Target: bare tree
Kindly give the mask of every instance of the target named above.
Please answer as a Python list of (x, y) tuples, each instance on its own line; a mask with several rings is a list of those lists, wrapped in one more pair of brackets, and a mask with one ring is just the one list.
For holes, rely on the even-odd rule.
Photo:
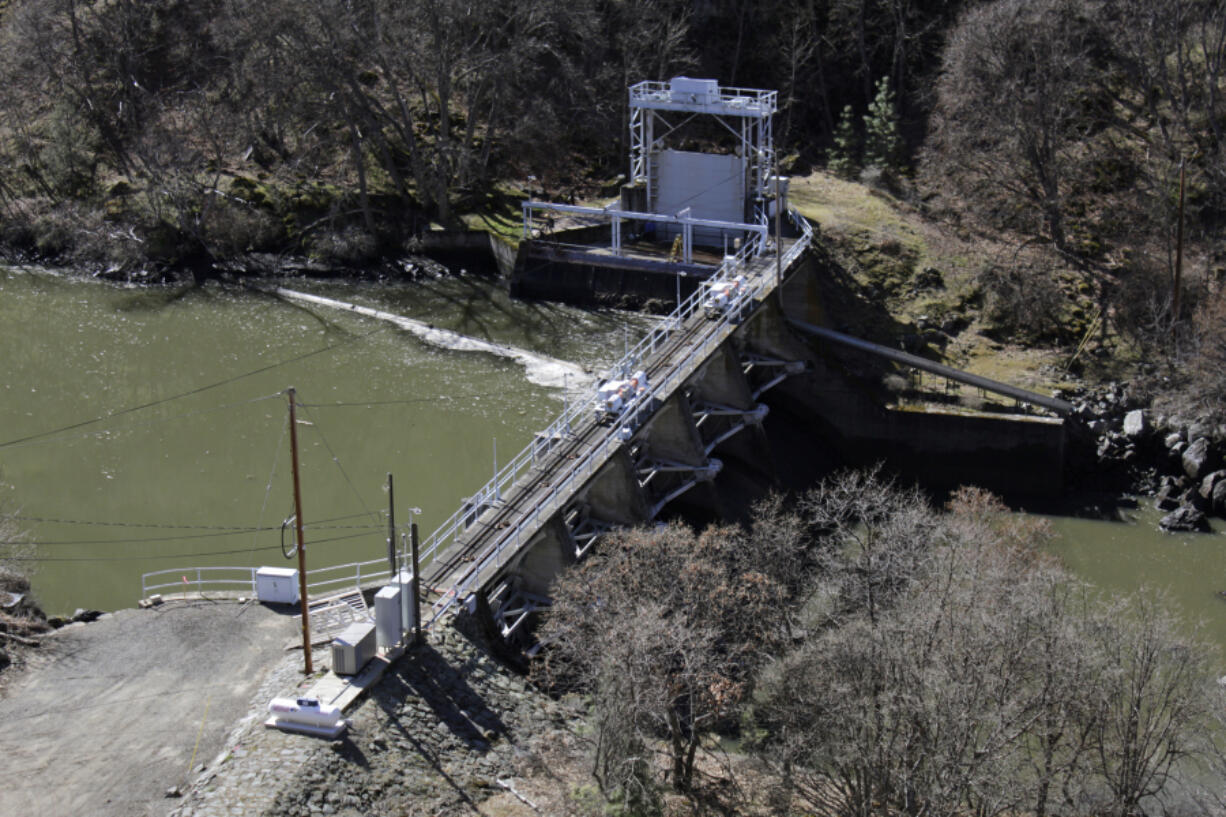
[[(1080, 812), (1101, 803), (1117, 814), (1137, 814), (1146, 797), (1165, 792), (1180, 763), (1200, 752), (1198, 726), (1206, 717), (1204, 655), (1179, 634), (1172, 618), (1146, 599), (1104, 606), (1088, 586), (1069, 577), (1040, 549), (1047, 527), (1016, 517), (984, 491), (963, 489), (954, 495), (947, 514), (928, 521), (906, 552), (923, 552), (897, 589), (816, 631), (805, 643), (767, 667), (759, 681), (753, 707), (763, 753), (819, 815), (867, 817), (901, 812), (937, 815)], [(859, 505), (905, 516), (898, 489), (879, 483), (859, 499), (827, 483), (814, 504), (836, 509)], [(825, 518), (845, 528), (867, 527), (841, 509)], [(851, 564), (859, 557), (852, 547), (833, 551)]]
[[(942, 171), (964, 194), (999, 222), (1013, 221), (1019, 204), (1038, 217), (1044, 234), (1058, 249), (1066, 248), (1066, 186), (1077, 160), (1074, 151), (1084, 136), (1103, 123), (1096, 120), (1094, 95), (1101, 84), (1103, 39), (1080, 0), (999, 0), (968, 11), (950, 35), (940, 82), (932, 136), (935, 155), (943, 156)], [(1024, 218), (1013, 226), (1033, 229)]]
[(801, 513), (809, 523), (824, 533), (821, 551), (825, 556), (823, 567), (826, 577), (839, 585), (843, 613), (864, 611), (871, 623), (892, 597), (903, 591), (916, 576), (935, 541), (943, 532), (937, 515), (918, 489), (898, 486), (883, 476), (878, 466), (869, 472), (846, 471), (824, 480), (800, 501)]
[[(949, 517), (913, 514), (916, 497), (880, 481), (860, 476), (825, 484), (814, 501), (835, 510), (860, 505), (856, 515), (840, 510), (826, 517), (848, 530), (890, 530), (890, 546), (905, 558), (851, 567), (866, 557), (855, 548), (840, 550), (857, 585), (877, 596), (766, 671), (756, 710), (768, 732), (767, 752), (820, 814), (868, 816), (897, 809), (944, 815), (970, 810), (990, 816), (1019, 805), (1015, 754), (1033, 719), (1033, 699), (1024, 691), (1035, 616), (1028, 610), (1034, 599), (1023, 587), (1040, 573), (1030, 541), (1012, 542), (1020, 531), (1003, 524), (999, 506), (974, 491), (957, 496)], [(873, 575), (896, 577), (888, 585), (858, 578)], [(910, 535), (910, 544), (898, 545), (897, 538)]]
[(1182, 762), (1201, 754), (1206, 747), (1198, 739), (1204, 736), (1199, 732), (1212, 714), (1209, 705), (1209, 664), (1203, 647), (1182, 634), (1182, 626), (1171, 609), (1173, 602), (1157, 594), (1142, 593), (1107, 609), (1095, 628), (1095, 647), (1105, 660), (1105, 671), (1099, 675), (1097, 716), (1092, 737), (1095, 767), (1110, 792), (1109, 813), (1123, 817), (1145, 813), (1145, 799), (1163, 793)]
[(787, 642), (790, 588), (805, 585), (804, 526), (789, 518), (777, 501), (759, 508), (760, 525), (749, 532), (733, 527), (715, 527), (698, 534), (676, 524), (657, 530), (637, 529), (618, 533), (595, 558), (561, 576), (554, 589), (554, 604), (540, 632), (549, 646), (536, 665), (537, 676), (550, 685), (574, 685), (592, 693), (596, 732), (594, 750), (596, 775), (607, 792), (638, 800), (647, 797), (661, 775), (679, 792), (694, 787), (696, 762), (705, 736), (716, 728), (733, 722), (758, 666)]

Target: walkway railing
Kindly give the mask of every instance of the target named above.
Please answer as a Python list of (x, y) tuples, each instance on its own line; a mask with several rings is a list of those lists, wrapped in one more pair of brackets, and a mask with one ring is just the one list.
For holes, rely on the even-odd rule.
[[(240, 567), (220, 566), (218, 567), (198, 567), (161, 570), (143, 574), (141, 578), (141, 599), (147, 598), (155, 592), (248, 592), (254, 597), (256, 588), (255, 567)], [(174, 577), (173, 581), (163, 581), (168, 577)]]
[[(246, 593), (253, 597), (257, 596), (257, 567), (213, 566), (169, 569), (141, 574), (141, 598), (147, 598), (154, 592), (223, 593)], [(360, 589), (366, 586), (389, 581), (392, 576), (386, 557), (370, 560), (309, 569), (308, 596), (354, 588)]]

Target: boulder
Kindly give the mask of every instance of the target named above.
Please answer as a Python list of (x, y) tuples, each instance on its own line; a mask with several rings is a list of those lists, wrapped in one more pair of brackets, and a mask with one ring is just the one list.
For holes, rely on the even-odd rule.
[(1166, 434), (1164, 441), (1164, 447), (1169, 450), (1173, 450), (1174, 449), (1183, 442), (1182, 434), (1177, 431)]
[(1208, 500), (1212, 498), (1216, 484), (1221, 481), (1226, 480), (1226, 470), (1218, 470), (1210, 473), (1203, 477), (1199, 486), (1199, 493), (1202, 498)]
[(1169, 532), (1207, 532), (1211, 530), (1207, 519), (1202, 512), (1193, 507), (1185, 505), (1166, 515), (1159, 521), (1159, 525), (1162, 530)]
[(1198, 480), (1211, 469), (1211, 460), (1212, 452), (1207, 437), (1198, 437), (1191, 442), (1183, 452), (1181, 460), (1184, 470), (1188, 477), (1194, 480)]
[(1187, 439), (1194, 440), (1199, 437), (1203, 437), (1207, 438), (1212, 436), (1214, 431), (1214, 426), (1208, 423), (1201, 421), (1193, 421), (1187, 428)]
[(1179, 508), (1179, 497), (1180, 489), (1176, 483), (1168, 478), (1164, 478), (1162, 483), (1155, 495), (1154, 500), (1155, 507), (1160, 510), (1169, 512)]
[(1179, 505), (1192, 507), (1204, 513), (1211, 512), (1210, 502), (1202, 497), (1199, 492), (1198, 487), (1194, 486), (1185, 490), (1179, 497)]
[(1226, 518), (1226, 479), (1221, 479), (1214, 484), (1210, 500), (1212, 504), (1213, 512), (1220, 517)]
[(1141, 409), (1136, 409), (1126, 413), (1123, 420), (1123, 432), (1125, 436), (1135, 439), (1144, 435), (1149, 429), (1149, 424), (1147, 415), (1145, 410)]

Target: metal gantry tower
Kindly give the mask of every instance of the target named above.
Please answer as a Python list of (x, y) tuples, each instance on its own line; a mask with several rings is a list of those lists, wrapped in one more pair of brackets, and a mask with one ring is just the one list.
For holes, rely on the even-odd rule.
[(711, 117), (737, 139), (736, 154), (739, 158), (746, 199), (744, 219), (765, 225), (769, 217), (766, 201), (774, 196), (771, 181), (775, 166), (772, 121), (777, 109), (777, 91), (724, 87), (715, 80), (675, 77), (668, 82), (642, 81), (629, 88), (630, 116), (630, 183), (645, 189), (647, 211), (659, 212), (660, 190), (657, 160), (669, 136), (697, 117)]

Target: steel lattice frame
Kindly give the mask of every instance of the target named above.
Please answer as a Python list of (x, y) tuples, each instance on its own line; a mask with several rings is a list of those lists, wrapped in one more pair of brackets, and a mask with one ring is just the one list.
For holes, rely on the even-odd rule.
[[(775, 171), (775, 152), (773, 144), (773, 116), (777, 109), (777, 92), (773, 91), (718, 86), (718, 101), (698, 101), (691, 95), (674, 93), (668, 83), (644, 81), (630, 87), (630, 183), (645, 186), (648, 210), (654, 211), (657, 202), (654, 157), (671, 129), (656, 137), (656, 119), (668, 124), (660, 115), (660, 111), (673, 111), (687, 114), (713, 116), (739, 140), (748, 198), (755, 200), (754, 221), (766, 224), (768, 209), (760, 202), (772, 196), (771, 179)], [(738, 129), (727, 122), (727, 118), (740, 119)]]

